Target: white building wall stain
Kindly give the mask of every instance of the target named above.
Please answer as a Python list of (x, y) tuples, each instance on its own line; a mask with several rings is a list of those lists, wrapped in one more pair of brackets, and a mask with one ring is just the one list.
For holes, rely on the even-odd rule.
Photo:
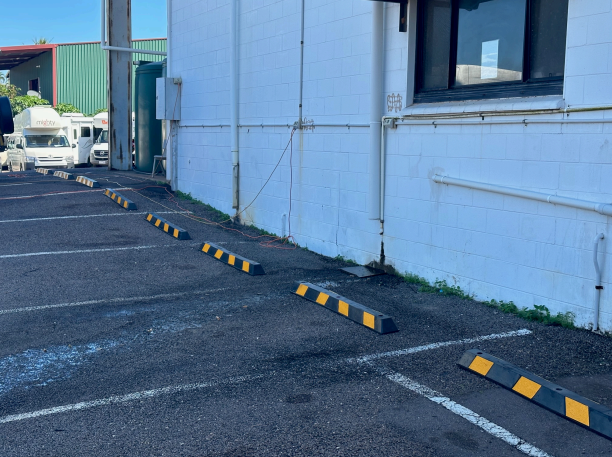
[[(575, 312), (578, 326), (591, 323), (594, 295), (593, 238), (602, 231), (606, 236), (601, 251), (604, 286), (601, 304), (601, 328), (612, 331), (612, 244), (609, 218), (596, 213), (458, 187), (435, 184), (430, 178), (436, 174), (602, 202), (612, 202), (612, 123), (548, 124), (401, 125), (386, 132), (385, 230), (381, 237), (379, 223), (367, 218), (369, 127), (325, 127), (320, 124), (367, 124), (369, 120), (371, 2), (362, 0), (314, 0), (306, 2), (304, 65), (304, 116), (316, 126), (295, 133), (293, 141), (292, 234), (300, 245), (329, 256), (343, 255), (364, 264), (379, 259), (383, 241), (386, 261), (401, 272), (418, 274), (429, 280), (444, 279), (481, 299), (513, 300), (518, 306), (546, 305), (552, 312)], [(229, 120), (229, 2), (225, 0), (172, 0), (174, 23), (170, 56), (174, 71), (183, 78), (181, 127), (179, 131), (179, 189), (225, 212), (232, 213)], [(242, 207), (250, 203), (272, 172), (290, 137), (291, 128), (265, 125), (293, 125), (298, 116), (300, 36), (300, 0), (239, 1), (240, 108), (240, 199)], [(570, 0), (564, 94), (565, 107), (582, 108), (612, 105), (612, 2), (608, 0)], [(288, 214), (291, 179), (289, 150), (259, 198), (244, 216), (244, 222), (281, 235), (283, 215)], [(394, 116), (397, 104), (406, 99), (408, 49), (407, 34), (397, 32), (398, 5), (388, 3), (385, 10), (385, 101), (391, 100)], [(612, 119), (612, 110), (572, 113), (568, 119)], [(562, 119), (562, 114), (522, 114), (519, 119)], [(495, 119), (518, 119), (515, 114)]]

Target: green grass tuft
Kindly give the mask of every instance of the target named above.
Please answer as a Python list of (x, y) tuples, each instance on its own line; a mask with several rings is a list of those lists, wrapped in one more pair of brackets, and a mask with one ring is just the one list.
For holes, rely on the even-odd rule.
[(333, 259), (340, 262), (346, 263), (350, 265), (356, 266), (360, 265), (358, 263), (350, 259), (348, 259), (340, 255), (337, 256)]
[(418, 291), (422, 293), (440, 294), (446, 296), (453, 296), (469, 300), (473, 300), (473, 296), (466, 293), (458, 286), (451, 286), (447, 284), (446, 280), (436, 280), (432, 286), (426, 279), (413, 274), (409, 274), (407, 275), (403, 275), (404, 280), (408, 283), (418, 285), (419, 287)]
[(508, 302), (492, 300), (488, 302), (483, 302), (488, 306), (495, 308), (505, 313), (512, 314), (529, 321), (542, 323), (546, 325), (556, 326), (560, 326), (565, 328), (574, 329), (575, 314), (571, 312), (559, 313), (552, 315), (549, 309), (543, 305), (534, 305), (534, 309), (522, 308), (517, 307), (512, 301)]
[[(543, 305), (534, 305), (534, 309), (520, 308), (511, 301), (509, 302), (492, 300), (483, 303), (488, 306), (499, 310), (508, 314), (512, 314), (529, 321), (542, 323), (546, 325), (559, 326), (570, 329), (574, 329), (575, 314), (571, 312), (559, 313), (552, 315), (549, 309)], [(417, 291), (423, 293), (438, 294), (448, 296), (453, 296), (468, 300), (474, 300), (473, 295), (466, 294), (459, 286), (449, 286), (445, 280), (436, 280), (432, 286), (426, 279), (413, 274), (401, 275), (407, 283), (419, 286)]]

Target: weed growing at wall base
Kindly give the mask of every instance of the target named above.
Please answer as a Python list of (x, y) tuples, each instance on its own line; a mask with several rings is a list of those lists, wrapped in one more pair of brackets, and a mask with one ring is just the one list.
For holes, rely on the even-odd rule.
[[(492, 300), (483, 303), (488, 306), (509, 314), (513, 314), (529, 321), (542, 323), (546, 325), (560, 326), (571, 329), (575, 328), (574, 320), (575, 316), (573, 312), (559, 313), (552, 315), (549, 309), (543, 305), (534, 305), (534, 309), (520, 308), (510, 301), (510, 302)], [(474, 296), (466, 293), (458, 286), (449, 286), (445, 280), (436, 280), (432, 286), (426, 279), (413, 274), (403, 275), (404, 280), (410, 284), (418, 285), (418, 292), (424, 293), (439, 294), (446, 296), (453, 296), (468, 300), (474, 300)]]
[(447, 296), (455, 296), (463, 299), (472, 300), (474, 299), (473, 295), (466, 294), (459, 286), (452, 286), (447, 284), (446, 280), (436, 280), (432, 286), (426, 279), (425, 279), (416, 275), (410, 274), (408, 275), (403, 275), (404, 280), (408, 283), (418, 285), (419, 287), (418, 291), (424, 293), (441, 294)]
[(552, 315), (547, 307), (543, 305), (534, 305), (534, 309), (522, 308), (518, 308), (512, 301), (508, 302), (492, 300), (488, 302), (484, 302), (487, 306), (498, 309), (505, 313), (514, 314), (529, 321), (539, 322), (547, 325), (560, 326), (571, 329), (575, 328), (574, 319), (575, 321), (575, 316), (573, 312), (559, 313)]
[(344, 263), (348, 263), (350, 265), (357, 266), (360, 265), (356, 262), (350, 259), (348, 259), (340, 255), (338, 255), (333, 259)]

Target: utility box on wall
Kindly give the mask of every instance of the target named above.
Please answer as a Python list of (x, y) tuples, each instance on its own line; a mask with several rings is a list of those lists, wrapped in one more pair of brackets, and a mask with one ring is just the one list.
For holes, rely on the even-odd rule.
[(156, 78), (156, 118), (159, 120), (181, 120), (181, 104), (179, 87), (180, 81), (178, 78)]

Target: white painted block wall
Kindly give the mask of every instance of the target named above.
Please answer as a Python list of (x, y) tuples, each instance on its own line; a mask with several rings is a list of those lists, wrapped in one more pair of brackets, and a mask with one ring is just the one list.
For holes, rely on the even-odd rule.
[[(291, 233), (299, 244), (329, 256), (343, 255), (364, 264), (379, 258), (383, 241), (386, 261), (402, 272), (418, 274), (431, 281), (442, 279), (458, 285), (481, 299), (513, 300), (518, 306), (546, 305), (552, 312), (574, 311), (579, 326), (591, 323), (594, 294), (593, 240), (598, 232), (610, 237), (609, 218), (594, 213), (433, 183), (433, 173), (603, 202), (612, 202), (612, 123), (442, 126), (401, 126), (387, 133), (385, 236), (379, 236), (379, 223), (367, 219), (369, 127), (369, 105), (371, 2), (364, 0), (307, 0), (305, 22), (304, 117), (317, 123), (315, 130), (299, 131), (261, 195), (243, 215), (244, 221), (281, 235), (283, 214), (289, 214), (289, 193), (291, 188)], [(183, 78), (182, 119), (179, 134), (179, 189), (231, 214), (231, 162), (229, 131), (229, 4), (227, 0), (172, 0), (173, 24), (170, 55), (174, 74)], [(300, 14), (300, 0), (241, 0), (239, 4), (240, 82), (240, 198), (242, 207), (250, 203), (272, 172), (290, 139), (291, 127), (298, 117)], [(564, 104), (573, 108), (612, 105), (612, 0), (570, 0)], [(397, 31), (398, 5), (386, 4), (384, 97), (390, 96), (384, 115), (400, 115), (399, 97), (406, 100), (407, 36)], [(600, 251), (603, 264), (602, 327), (612, 331), (612, 245), (607, 240)], [(571, 118), (611, 119), (612, 110), (571, 114)]]

